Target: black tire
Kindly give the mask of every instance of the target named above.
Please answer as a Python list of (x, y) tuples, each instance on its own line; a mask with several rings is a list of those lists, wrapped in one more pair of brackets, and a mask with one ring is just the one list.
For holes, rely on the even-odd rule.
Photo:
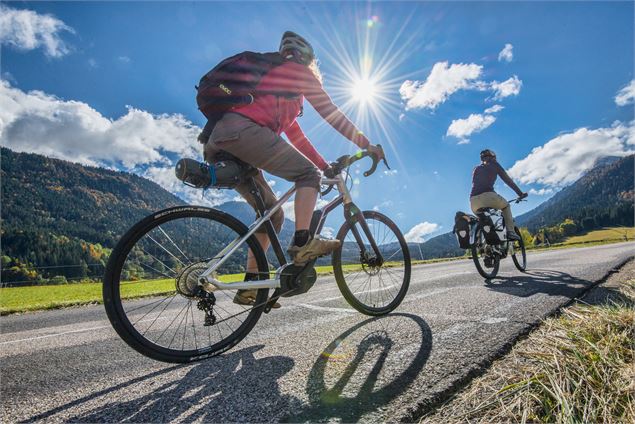
[[(409, 250), (406, 241), (398, 227), (387, 217), (379, 212), (371, 211), (363, 211), (364, 216), (385, 260), (389, 261), (395, 257), (399, 258), (395, 267), (394, 259), (390, 265), (373, 266), (363, 265), (358, 245), (349, 233), (351, 226), (350, 221), (345, 222), (338, 232), (337, 237), (342, 243), (339, 249), (332, 253), (332, 263), (335, 277), (339, 288), (346, 301), (354, 308), (361, 313), (372, 316), (377, 316), (387, 314), (399, 306), (408, 291), (411, 274), (411, 262)], [(360, 275), (365, 275), (369, 278), (367, 283), (360, 283), (354, 288), (350, 287)], [(358, 264), (361, 268), (358, 272), (345, 273), (344, 265), (350, 263), (355, 269)], [(363, 238), (368, 251), (372, 251), (361, 228), (356, 226)], [(372, 279), (377, 276), (377, 284), (382, 288), (372, 291)], [(385, 227), (381, 234), (377, 234), (380, 223)], [(369, 289), (364, 297), (363, 289), (367, 284)], [(372, 293), (382, 293), (374, 297), (369, 295)], [(343, 254), (344, 250), (348, 259), (344, 261)], [(357, 254), (357, 262), (353, 261)], [(385, 284), (382, 274), (386, 277)], [(390, 235), (391, 239), (384, 240)], [(377, 224), (374, 231), (373, 224)], [(362, 288), (362, 293), (357, 289)]]
[[(158, 279), (157, 276), (184, 275), (185, 270), (199, 267), (215, 255), (209, 255), (208, 245), (222, 246), (226, 241), (219, 241), (225, 230), (229, 239), (244, 236), (248, 231), (246, 226), (228, 214), (209, 208), (194, 206), (180, 206), (153, 213), (134, 225), (121, 239), (111, 254), (106, 269), (103, 286), (103, 297), (107, 316), (119, 336), (131, 347), (142, 354), (156, 360), (175, 363), (185, 363), (214, 356), (230, 349), (242, 340), (252, 329), (263, 312), (269, 289), (258, 289), (255, 306), (231, 305), (232, 293), (226, 290), (213, 291), (218, 299), (215, 306), (216, 314), (220, 317), (220, 304), (230, 305), (227, 317), (223, 316), (214, 329), (214, 337), (216, 341), (212, 341), (212, 326), (203, 326), (205, 313), (192, 307), (201, 297), (192, 294), (195, 289), (185, 295), (177, 290), (177, 277), (173, 278), (174, 290), (155, 296), (131, 298), (121, 293), (134, 290), (135, 285), (164, 284), (168, 290), (171, 279)], [(255, 256), (261, 280), (268, 278), (269, 271), (265, 254), (253, 235), (245, 242)], [(178, 302), (186, 304), (155, 341), (149, 338), (161, 330), (161, 325), (165, 326), (170, 317), (161, 317), (162, 313), (174, 314), (179, 307)], [(165, 332), (169, 338), (172, 331), (171, 327), (181, 314), (185, 310), (168, 346), (161, 341)], [(172, 347), (173, 340), (177, 335), (185, 317), (182, 346)], [(194, 246), (203, 246), (205, 256), (191, 256)], [(130, 275), (130, 268), (142, 276), (137, 282)], [(164, 234), (165, 247), (155, 240)], [(141, 318), (132, 319), (134, 312), (138, 315), (148, 310)], [(241, 247), (240, 251), (246, 259), (247, 247)], [(188, 320), (193, 332), (194, 347), (188, 325)], [(230, 326), (237, 321), (242, 323), (234, 329)], [(130, 280), (122, 284), (122, 274)], [(238, 315), (234, 317), (232, 308), (239, 310)], [(236, 274), (228, 274), (236, 279), (243, 278)], [(159, 256), (163, 250), (171, 254)], [(177, 272), (179, 265), (183, 270)], [(147, 327), (143, 332), (141, 326)], [(202, 333), (206, 327), (207, 334)], [(188, 346), (184, 346), (187, 338)]]
[(495, 278), (499, 270), (500, 264), (500, 257), (496, 253), (493, 257), (493, 267), (489, 268), (484, 265), (486, 244), (485, 239), (480, 228), (476, 232), (475, 241), (471, 248), (472, 258), (477, 270), (481, 276), (487, 279)]
[[(526, 253), (524, 242), (521, 236), (519, 240), (513, 242), (514, 253), (512, 257), (514, 264), (519, 271), (524, 272), (526, 271), (527, 262)], [(515, 230), (518, 235), (521, 235), (519, 228), (515, 226)]]

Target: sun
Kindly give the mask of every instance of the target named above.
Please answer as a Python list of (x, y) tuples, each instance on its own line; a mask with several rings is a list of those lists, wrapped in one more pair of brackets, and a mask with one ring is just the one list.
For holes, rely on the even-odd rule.
[(368, 78), (360, 78), (353, 81), (351, 88), (351, 93), (354, 100), (362, 104), (369, 103), (373, 101), (377, 94), (377, 84), (372, 79)]

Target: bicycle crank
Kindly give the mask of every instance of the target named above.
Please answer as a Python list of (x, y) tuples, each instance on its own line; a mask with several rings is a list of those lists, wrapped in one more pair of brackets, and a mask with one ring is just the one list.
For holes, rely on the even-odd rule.
[(300, 266), (292, 264), (288, 264), (281, 267), (278, 273), (281, 285), (281, 297), (289, 297), (304, 293), (311, 289), (317, 278), (317, 274), (314, 267), (315, 260), (313, 260), (304, 265)]

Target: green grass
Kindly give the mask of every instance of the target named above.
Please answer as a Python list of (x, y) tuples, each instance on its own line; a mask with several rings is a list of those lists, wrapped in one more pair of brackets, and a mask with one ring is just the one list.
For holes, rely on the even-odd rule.
[[(79, 283), (75, 284), (17, 287), (0, 289), (0, 316), (12, 313), (51, 309), (71, 306), (102, 303), (102, 285), (98, 283)], [(122, 297), (129, 299), (170, 293), (174, 291), (174, 279), (161, 279), (131, 282), (122, 284)], [(334, 273), (331, 265), (315, 267), (318, 275), (330, 275)], [(220, 277), (221, 281), (229, 282), (242, 280), (244, 274), (231, 274)], [(350, 264), (343, 267), (345, 273), (355, 272), (361, 269), (360, 265)], [(413, 261), (413, 264), (431, 263), (459, 259), (458, 258), (443, 259), (420, 261)], [(389, 262), (384, 265), (390, 267), (400, 266), (398, 262)]]
[[(37, 286), (6, 288), (0, 289), (0, 315), (6, 315), (11, 313), (60, 308), (70, 306), (102, 303), (102, 283), (79, 283), (75, 284)], [(122, 296), (127, 299), (171, 293), (175, 288), (174, 279), (160, 279), (122, 283)], [(244, 274), (223, 275), (219, 280), (228, 282), (241, 280)]]
[[(74, 284), (4, 288), (0, 289), (0, 316), (12, 313), (51, 309), (78, 305), (102, 303), (101, 283), (78, 283)], [(593, 231), (585, 235), (572, 237), (564, 243), (552, 245), (552, 249), (566, 248), (582, 246), (591, 246), (622, 241), (625, 233), (630, 241), (635, 237), (635, 228), (621, 228), (617, 227)], [(122, 293), (125, 298), (134, 298), (169, 293), (174, 290), (174, 280), (164, 279), (160, 280), (151, 280), (132, 284), (126, 283)], [(466, 259), (465, 256), (450, 258), (442, 258), (427, 260), (413, 260), (412, 264), (417, 265)], [(316, 266), (317, 275), (333, 275), (333, 270), (332, 266)], [(225, 282), (242, 280), (243, 274), (234, 274), (221, 277)], [(344, 265), (344, 272), (354, 272), (361, 269), (360, 265)], [(398, 266), (398, 262), (390, 262), (385, 265), (391, 267)]]
[(635, 239), (635, 228), (631, 227), (610, 227), (588, 232), (587, 234), (571, 237), (561, 244), (565, 245), (600, 242), (611, 241), (626, 241)]
[(551, 244), (549, 247), (529, 245), (525, 247), (529, 250), (539, 251), (561, 249), (598, 246), (599, 245), (611, 244), (635, 240), (635, 228), (631, 227), (610, 227), (592, 231), (585, 234), (570, 237), (563, 242)]

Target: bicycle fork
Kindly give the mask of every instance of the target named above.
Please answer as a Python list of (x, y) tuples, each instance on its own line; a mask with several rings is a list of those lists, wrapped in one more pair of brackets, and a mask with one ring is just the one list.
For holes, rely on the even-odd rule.
[(369, 242), (375, 256), (374, 255), (375, 266), (381, 266), (383, 263), (383, 257), (370, 230), (363, 214), (354, 203), (344, 203), (344, 214), (345, 218), (351, 225), (351, 231), (360, 249), (360, 256), (365, 260), (371, 260), (370, 252), (368, 252), (362, 237), (356, 225), (358, 223), (367, 239)]

